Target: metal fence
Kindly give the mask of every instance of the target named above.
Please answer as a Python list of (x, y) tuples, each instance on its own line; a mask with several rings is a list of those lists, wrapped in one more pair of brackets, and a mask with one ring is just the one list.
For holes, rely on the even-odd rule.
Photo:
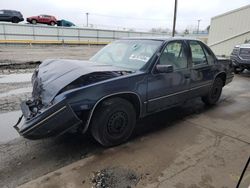
[(161, 33), (141, 32), (126, 31), (110, 30), (97, 29), (87, 28), (77, 28), (73, 27), (73, 28), (49, 26), (43, 25), (20, 24), (4, 23), (0, 23), (0, 43), (56, 43), (60, 44), (61, 43), (84, 44), (105, 44), (116, 39), (124, 37), (147, 37), (152, 36), (156, 37), (169, 36)]
[[(91, 28), (65, 27), (61, 27), (42, 25), (22, 24), (4, 23), (0, 23), (0, 44), (7, 44), (11, 43), (16, 44), (73, 44), (106, 44), (116, 39), (126, 37), (167, 37), (170, 35), (162, 33), (144, 32), (127, 31), (113, 30), (95, 29)], [(184, 36), (199, 39), (206, 43), (207, 43), (208, 34), (189, 34)], [(178, 34), (178, 36), (183, 36), (182, 34)]]

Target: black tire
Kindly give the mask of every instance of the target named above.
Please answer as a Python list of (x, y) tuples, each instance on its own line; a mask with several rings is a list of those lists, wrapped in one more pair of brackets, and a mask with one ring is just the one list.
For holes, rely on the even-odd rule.
[(244, 68), (242, 68), (234, 67), (234, 73), (237, 74), (238, 74), (244, 71)]
[(37, 24), (37, 22), (34, 18), (32, 21), (31, 19), (31, 24)]
[(19, 23), (19, 18), (15, 17), (12, 18), (12, 23)]
[(50, 22), (51, 27), (52, 26), (55, 26), (56, 23), (52, 21), (53, 22)]
[(209, 92), (206, 96), (202, 97), (202, 101), (207, 105), (213, 105), (217, 103), (221, 95), (223, 86), (223, 80), (219, 77), (217, 77), (214, 81), (214, 82)]
[(102, 145), (106, 147), (109, 147), (121, 144), (127, 141), (133, 132), (136, 122), (136, 113), (134, 108), (132, 104), (128, 101), (122, 98), (110, 98), (101, 103), (100, 105), (94, 113), (91, 122), (91, 132), (94, 138)]

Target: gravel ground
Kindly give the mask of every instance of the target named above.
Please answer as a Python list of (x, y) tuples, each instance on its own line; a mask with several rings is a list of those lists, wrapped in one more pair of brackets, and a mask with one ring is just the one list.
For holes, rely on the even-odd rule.
[[(20, 102), (27, 99), (31, 96), (31, 93), (29, 92), (21, 93), (17, 95), (15, 93), (8, 95), (7, 96), (8, 92), (18, 89), (26, 88), (30, 88), (31, 87), (31, 83), (29, 82), (26, 82), (22, 83), (6, 83), (0, 84), (0, 113), (3, 113), (13, 111), (20, 110)], [(7, 94), (4, 96), (1, 96), (2, 93), (2, 95), (5, 93)]]
[(52, 46), (54, 45), (43, 46), (37, 45), (29, 46), (25, 46), (21, 45), (19, 46), (0, 46), (0, 64), (7, 63), (20, 63), (31, 62), (42, 61), (45, 59), (59, 59), (57, 58), (64, 59), (77, 59), (84, 60), (88, 59), (94, 54), (101, 48), (104, 47), (101, 45), (97, 46), (95, 45), (89, 46), (85, 45), (77, 46), (68, 46), (70, 45), (64, 46), (58, 45)]

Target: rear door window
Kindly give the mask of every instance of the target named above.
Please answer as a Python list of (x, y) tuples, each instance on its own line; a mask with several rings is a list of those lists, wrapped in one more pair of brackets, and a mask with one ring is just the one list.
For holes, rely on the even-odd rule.
[(208, 62), (208, 64), (214, 64), (215, 63), (215, 59), (213, 54), (204, 46), (203, 47), (204, 51)]
[(192, 55), (192, 62), (193, 66), (204, 65), (202, 64), (207, 64), (207, 59), (202, 47), (201, 46), (197, 41), (189, 41), (189, 43)]

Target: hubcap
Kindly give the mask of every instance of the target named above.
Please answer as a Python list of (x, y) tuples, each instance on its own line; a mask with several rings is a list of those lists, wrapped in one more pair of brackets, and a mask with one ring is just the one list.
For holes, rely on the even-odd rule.
[(220, 87), (217, 85), (215, 85), (212, 91), (211, 97), (214, 99), (217, 99), (219, 97), (220, 93)]
[(112, 136), (117, 136), (121, 135), (124, 131), (128, 123), (128, 118), (126, 113), (121, 111), (120, 111), (113, 113), (110, 117), (108, 121), (107, 128), (107, 132)]

